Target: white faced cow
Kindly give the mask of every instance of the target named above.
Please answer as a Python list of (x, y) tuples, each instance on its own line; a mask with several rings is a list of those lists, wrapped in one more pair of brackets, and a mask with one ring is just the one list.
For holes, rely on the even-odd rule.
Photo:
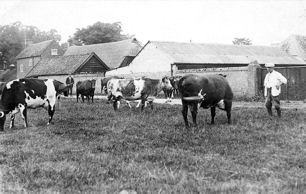
[(14, 127), (15, 114), (21, 111), (21, 115), (24, 121), (24, 127), (28, 127), (27, 118), (27, 108), (34, 108), (43, 107), (48, 110), (49, 117), (48, 126), (51, 122), (55, 111), (55, 104), (58, 97), (60, 93), (64, 93), (65, 96), (68, 96), (68, 86), (56, 80), (50, 79), (43, 79), (45, 80), (37, 79), (17, 79), (7, 83), (4, 88), (2, 94), (0, 105), (0, 131), (3, 131), (5, 122), (6, 114), (11, 113), (10, 128)]

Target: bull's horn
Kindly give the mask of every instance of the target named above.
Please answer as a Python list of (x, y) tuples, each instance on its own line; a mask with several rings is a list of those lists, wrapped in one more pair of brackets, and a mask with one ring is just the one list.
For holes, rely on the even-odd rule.
[(5, 115), (3, 111), (0, 111), (0, 118), (3, 118)]
[(189, 97), (183, 97), (183, 100), (190, 101), (199, 101), (205, 99), (203, 97), (199, 96), (193, 96)]

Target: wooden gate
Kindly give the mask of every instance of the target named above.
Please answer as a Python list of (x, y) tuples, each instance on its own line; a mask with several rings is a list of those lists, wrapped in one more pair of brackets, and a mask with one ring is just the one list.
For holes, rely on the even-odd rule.
[[(288, 82), (286, 85), (282, 85), (280, 99), (283, 100), (305, 100), (306, 98), (306, 66), (302, 66), (304, 67), (275, 67), (275, 70), (279, 72), (285, 77), (287, 78)], [(258, 68), (257, 71), (258, 85), (258, 89), (260, 94), (264, 94), (264, 79), (267, 73), (267, 72), (266, 68)]]

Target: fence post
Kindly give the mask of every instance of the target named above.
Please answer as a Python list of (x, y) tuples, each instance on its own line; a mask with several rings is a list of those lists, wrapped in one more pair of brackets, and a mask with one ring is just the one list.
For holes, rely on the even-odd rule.
[[(287, 81), (286, 88), (286, 102), (289, 103), (289, 81)], [(286, 79), (289, 80), (288, 69), (287, 67), (286, 70)]]
[(258, 93), (258, 82), (257, 69), (261, 67), (260, 66), (259, 63), (255, 60), (256, 61), (252, 61), (248, 66), (248, 86), (247, 93), (249, 97), (253, 97), (257, 95)]

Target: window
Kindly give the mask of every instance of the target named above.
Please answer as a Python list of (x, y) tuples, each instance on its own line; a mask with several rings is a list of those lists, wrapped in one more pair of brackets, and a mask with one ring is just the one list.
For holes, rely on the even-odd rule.
[(58, 49), (51, 49), (51, 55), (54, 56), (58, 55)]
[(20, 64), (20, 72), (23, 72), (23, 64)]

